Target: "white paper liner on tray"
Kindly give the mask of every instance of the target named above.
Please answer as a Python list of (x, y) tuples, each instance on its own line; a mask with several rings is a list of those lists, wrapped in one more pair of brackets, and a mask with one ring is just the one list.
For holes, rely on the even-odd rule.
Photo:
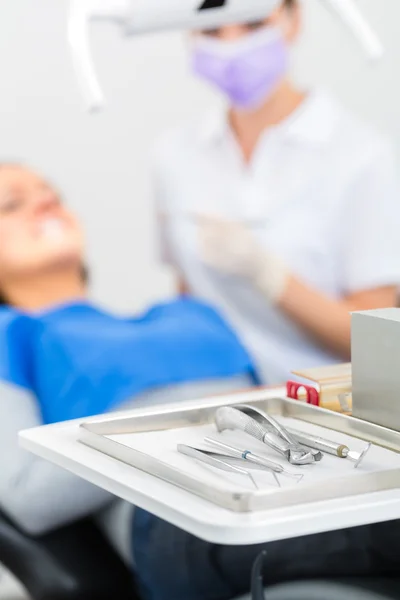
[[(225, 482), (227, 489), (241, 491), (245, 489), (254, 491), (250, 480), (243, 476), (220, 471), (177, 452), (177, 444), (184, 444), (213, 451), (214, 448), (203, 441), (206, 436), (217, 438), (231, 445), (256, 452), (280, 464), (289, 472), (305, 475), (300, 483), (286, 477), (278, 476), (282, 488), (315, 485), (323, 486), (325, 482), (337, 479), (358, 477), (371, 473), (400, 469), (400, 455), (390, 450), (373, 445), (360, 467), (356, 470), (352, 461), (324, 454), (323, 460), (319, 463), (303, 467), (290, 466), (285, 459), (262, 443), (243, 433), (229, 431), (219, 434), (214, 424), (161, 431), (113, 435), (107, 436), (113, 440), (177, 468), (181, 471), (195, 477), (206, 485)], [(278, 420), (284, 425), (308, 433), (314, 434), (347, 446), (352, 450), (361, 452), (366, 447), (366, 442), (342, 433), (327, 430), (318, 426), (291, 418), (279, 417)], [(269, 472), (251, 468), (250, 464), (243, 461), (235, 461), (231, 463), (237, 465), (251, 472), (259, 488), (265, 493), (275, 493), (280, 491)]]
[[(131, 411), (124, 416), (89, 420), (80, 425), (80, 441), (96, 450), (205, 499), (226, 509), (238, 512), (265, 511), (303, 505), (329, 500), (350, 498), (358, 495), (391, 490), (400, 488), (400, 433), (364, 421), (311, 406), (283, 397), (280, 389), (269, 389), (196, 401), (185, 406), (175, 405), (168, 407)], [(352, 451), (362, 451), (368, 441), (374, 444), (358, 470), (351, 461), (324, 454), (323, 461), (306, 467), (294, 467), (265, 445), (246, 435), (233, 432), (217, 433), (214, 423), (215, 411), (219, 406), (251, 403), (272, 415), (284, 425), (334, 441), (339, 445), (347, 444)], [(285, 469), (305, 475), (300, 483), (279, 475), (281, 489), (275, 484), (270, 473), (251, 469), (259, 489), (255, 489), (250, 480), (242, 475), (230, 475), (177, 452), (177, 444), (213, 449), (204, 442), (204, 436), (221, 436), (227, 443), (257, 452), (281, 464)], [(241, 466), (250, 470), (246, 462), (240, 461)]]

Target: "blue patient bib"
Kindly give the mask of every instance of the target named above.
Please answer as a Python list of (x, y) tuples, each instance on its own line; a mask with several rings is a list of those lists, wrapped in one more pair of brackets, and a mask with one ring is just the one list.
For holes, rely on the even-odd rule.
[(50, 423), (100, 414), (116, 408), (122, 403), (148, 390), (179, 383), (228, 378), (253, 372), (251, 359), (231, 329), (212, 308), (194, 300), (183, 299), (170, 303), (156, 306), (140, 317), (133, 319), (118, 318), (93, 307), (89, 303), (72, 304), (39, 314), (29, 315), (7, 308), (0, 309), (0, 379), (29, 389), (34, 392), (40, 405), (44, 423)]

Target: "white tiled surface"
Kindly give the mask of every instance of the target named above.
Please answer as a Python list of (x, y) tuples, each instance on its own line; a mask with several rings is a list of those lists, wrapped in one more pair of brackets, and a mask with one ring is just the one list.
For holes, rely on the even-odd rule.
[(0, 600), (28, 600), (28, 597), (23, 590), (19, 585), (8, 573), (4, 571), (0, 564)]

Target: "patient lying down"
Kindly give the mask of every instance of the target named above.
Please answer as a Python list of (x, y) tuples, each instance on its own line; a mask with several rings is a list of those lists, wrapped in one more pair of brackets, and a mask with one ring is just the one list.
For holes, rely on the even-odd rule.
[[(215, 390), (218, 384), (226, 389), (248, 384), (251, 379), (252, 366), (248, 355), (225, 322), (209, 307), (189, 299), (155, 307), (137, 319), (121, 319), (96, 308), (87, 300), (82, 231), (74, 216), (63, 206), (54, 190), (35, 174), (19, 167), (3, 166), (0, 170), (0, 289), (3, 299), (0, 317), (0, 438), (2, 461), (0, 467), (0, 507), (23, 528), (32, 533), (41, 533), (89, 514), (96, 514), (121, 555), (134, 567), (143, 600), (228, 600), (248, 590), (252, 565), (260, 550), (266, 550), (265, 572), (269, 583), (301, 578), (374, 574), (380, 571), (383, 557), (373, 528), (347, 530), (257, 546), (233, 547), (206, 543), (141, 510), (114, 499), (107, 493), (72, 475), (19, 449), (17, 443), (17, 431), (38, 425), (112, 410), (154, 397), (161, 400), (166, 388), (175, 400), (179, 390), (189, 395), (188, 384), (194, 384), (198, 393)], [(397, 560), (385, 560), (385, 568), (398, 570)], [(384, 536), (386, 556), (388, 544)]]
[(219, 390), (235, 389), (241, 385), (248, 385), (251, 379), (251, 361), (234, 334), (220, 316), (209, 307), (195, 300), (185, 299), (154, 307), (138, 318), (120, 318), (97, 308), (88, 300), (84, 258), (84, 242), (82, 230), (76, 218), (61, 202), (56, 192), (48, 183), (32, 172), (19, 166), (3, 165), (0, 169), (0, 345), (0, 440), (5, 454), (11, 457), (0, 467), (0, 507), (29, 531), (38, 533), (97, 510), (110, 501), (107, 494), (17, 449), (17, 431), (24, 428), (107, 412), (153, 398), (160, 400), (181, 398)]

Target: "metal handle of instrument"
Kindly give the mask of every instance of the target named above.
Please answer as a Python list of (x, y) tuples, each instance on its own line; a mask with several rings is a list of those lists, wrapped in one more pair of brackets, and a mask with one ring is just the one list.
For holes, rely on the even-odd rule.
[[(288, 430), (269, 414), (256, 407), (244, 404), (235, 405), (235, 408), (258, 422), (265, 430), (286, 441), (288, 445), (289, 453), (288, 451), (289, 457), (291, 452), (296, 453), (300, 453), (304, 452), (304, 448)], [(311, 454), (315, 462), (322, 460), (323, 456), (321, 452), (315, 449), (311, 449)]]
[(288, 458), (291, 449), (291, 445), (285, 440), (277, 435), (273, 434), (274, 433), (267, 432), (264, 436), (263, 442), (268, 445), (279, 453)]
[(339, 444), (326, 439), (301, 432), (291, 429), (288, 430), (305, 446), (320, 450), (321, 451), (338, 457), (343, 459), (347, 459), (355, 463), (354, 468), (358, 468), (362, 462), (372, 446), (371, 442), (367, 444), (361, 453), (357, 452), (351, 451), (349, 447), (343, 444)]
[(217, 458), (215, 458), (201, 451), (186, 445), (180, 444), (176, 447), (180, 453), (190, 457), (201, 461), (211, 466), (218, 468), (227, 472), (239, 473), (247, 476), (247, 471), (239, 467), (236, 467)]
[(228, 463), (212, 456), (209, 453), (201, 451), (186, 445), (178, 444), (177, 448), (178, 452), (187, 456), (193, 458), (210, 466), (227, 472), (243, 475), (249, 478), (256, 489), (259, 489), (254, 479), (251, 474), (246, 470), (236, 466), (231, 465)]
[(280, 483), (277, 477), (277, 474), (294, 479), (298, 482), (303, 479), (303, 474), (294, 473), (287, 471), (279, 464), (265, 458), (250, 451), (233, 447), (218, 440), (212, 438), (206, 437), (205, 441), (216, 447), (220, 448), (229, 453), (230, 456), (248, 461), (250, 463), (261, 467), (270, 471), (279, 487), (280, 487)]
[(288, 430), (298, 441), (300, 443), (304, 445), (329, 454), (342, 458), (346, 458), (349, 452), (349, 448), (347, 446), (330, 441), (320, 437), (311, 435), (288, 428)]
[(265, 458), (257, 455), (247, 450), (242, 450), (229, 445), (218, 440), (212, 438), (206, 437), (205, 440), (209, 444), (227, 451), (233, 457), (243, 459), (258, 465), (264, 467), (277, 473), (281, 473), (285, 470), (280, 464), (276, 463)]
[(236, 409), (256, 420), (269, 432), (275, 435), (284, 439), (288, 444), (295, 445), (299, 445), (294, 438), (295, 437), (290, 435), (287, 429), (282, 426), (279, 422), (264, 411), (249, 405), (243, 404), (235, 405)]

